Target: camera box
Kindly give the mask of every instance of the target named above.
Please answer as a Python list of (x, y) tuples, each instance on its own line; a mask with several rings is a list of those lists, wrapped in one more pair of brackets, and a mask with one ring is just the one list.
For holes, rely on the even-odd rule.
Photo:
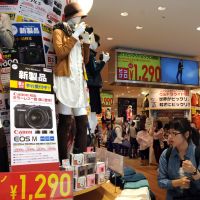
[(74, 168), (74, 176), (77, 177), (86, 176), (87, 174), (87, 166), (85, 165), (81, 166), (76, 166), (72, 167)]
[(86, 152), (94, 152), (95, 151), (94, 147), (90, 146), (88, 148), (87, 146)]
[(82, 154), (70, 154), (70, 162), (72, 166), (83, 165), (84, 165), (84, 154), (80, 153)]
[(99, 174), (95, 174), (95, 178), (96, 184), (101, 184), (105, 182), (105, 173), (101, 173)]
[(87, 164), (87, 174), (95, 174), (96, 172), (96, 164)]
[(94, 163), (96, 163), (96, 152), (84, 152), (85, 162), (85, 164)]
[(90, 174), (86, 176), (87, 182), (87, 187), (90, 187), (95, 185), (95, 174)]
[(105, 162), (97, 162), (96, 165), (96, 173), (99, 174), (104, 173), (105, 175), (106, 168), (105, 170), (106, 166), (105, 168)]
[(74, 177), (74, 190), (80, 190), (86, 188), (86, 176), (81, 176), (83, 177)]
[(63, 159), (62, 162), (62, 167), (64, 167), (64, 168), (68, 166), (70, 166), (70, 162), (69, 159)]

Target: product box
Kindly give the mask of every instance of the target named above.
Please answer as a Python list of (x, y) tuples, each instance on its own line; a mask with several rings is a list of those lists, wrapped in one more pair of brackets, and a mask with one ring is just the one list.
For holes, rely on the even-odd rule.
[(95, 174), (96, 172), (96, 164), (87, 164), (87, 174)]
[(84, 154), (80, 153), (82, 154), (70, 154), (70, 162), (72, 166), (83, 165), (84, 165)]
[(70, 166), (70, 162), (69, 159), (63, 159), (62, 162), (62, 167), (64, 168), (68, 166)]
[(95, 174), (90, 174), (86, 176), (87, 182), (87, 187), (91, 187), (95, 185)]
[(88, 148), (87, 146), (86, 152), (94, 152), (95, 151), (94, 147), (90, 146)]
[(105, 173), (101, 173), (99, 174), (95, 174), (95, 178), (96, 184), (100, 184), (105, 182)]
[(85, 164), (94, 163), (96, 163), (96, 152), (84, 152), (83, 155), (84, 153), (85, 160)]
[(86, 188), (86, 176), (81, 176), (83, 177), (74, 177), (74, 190), (80, 190)]
[(77, 177), (86, 176), (87, 174), (87, 166), (85, 165), (81, 166), (73, 166), (74, 170), (74, 176)]
[(96, 172), (97, 174), (104, 173), (104, 175), (106, 170), (105, 163), (106, 162), (97, 162), (96, 165)]

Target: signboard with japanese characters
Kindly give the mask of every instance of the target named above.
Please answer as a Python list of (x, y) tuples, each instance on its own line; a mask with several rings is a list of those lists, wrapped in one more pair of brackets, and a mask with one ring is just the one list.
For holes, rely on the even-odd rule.
[(28, 91), (32, 92), (49, 93), (53, 93), (52, 87), (53, 83), (53, 80), (52, 69), (49, 69), (36, 66), (25, 65), (23, 64), (13, 63), (11, 66), (11, 73), (10, 88), (15, 90)]
[(18, 172), (0, 173), (0, 182), (1, 200), (29, 200), (38, 199), (43, 200), (54, 199), (58, 199), (73, 200), (73, 176), (72, 171), (41, 171), (34, 172)]
[(167, 110), (172, 109), (189, 109), (191, 108), (190, 91), (188, 90), (183, 90), (165, 89), (152, 89), (150, 92), (149, 100), (150, 106), (149, 104), (151, 110), (155, 109), (156, 110), (163, 109)]

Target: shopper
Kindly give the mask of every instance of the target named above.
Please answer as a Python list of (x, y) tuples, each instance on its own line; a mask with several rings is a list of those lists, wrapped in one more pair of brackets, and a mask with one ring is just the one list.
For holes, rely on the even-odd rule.
[(121, 118), (117, 118), (115, 121), (114, 129), (113, 130), (115, 131), (116, 135), (116, 137), (113, 142), (113, 147), (115, 151), (115, 153), (120, 154), (121, 146), (123, 140), (122, 133), (122, 129), (123, 119)]
[[(12, 28), (10, 19), (8, 15), (6, 14), (0, 14), (0, 65), (2, 64), (3, 60), (3, 58), (2, 47), (11, 48), (13, 47), (14, 37), (12, 32)], [(6, 137), (4, 133), (3, 127), (0, 127), (0, 172), (5, 172), (9, 171), (9, 167), (8, 158), (7, 148)], [(0, 82), (0, 89), (1, 93), (3, 91), (3, 87), (1, 81)], [(1, 72), (0, 74), (1, 76)]]
[(130, 139), (130, 144), (131, 144), (129, 156), (131, 158), (135, 158), (137, 157), (138, 145), (136, 138), (137, 136), (137, 131), (135, 126), (135, 122), (133, 120), (132, 122), (129, 129)]
[(200, 166), (199, 158), (200, 154), (199, 147), (197, 147), (192, 143), (191, 138), (192, 131), (189, 120), (182, 118), (180, 119), (176, 119), (170, 122), (170, 140), (172, 147), (165, 150), (162, 154), (160, 158), (159, 164), (158, 183), (161, 188), (167, 189), (167, 200), (172, 200), (176, 199), (185, 200), (183, 199), (192, 200), (199, 199), (200, 195), (200, 172), (199, 174)]

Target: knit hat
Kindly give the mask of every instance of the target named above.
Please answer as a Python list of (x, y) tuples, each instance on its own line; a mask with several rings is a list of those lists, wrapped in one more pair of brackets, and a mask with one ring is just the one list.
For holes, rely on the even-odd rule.
[(64, 13), (66, 21), (72, 18), (77, 17), (81, 17), (83, 18), (87, 16), (83, 11), (79, 4), (76, 2), (72, 2), (74, 3), (70, 3), (66, 5), (64, 9)]

